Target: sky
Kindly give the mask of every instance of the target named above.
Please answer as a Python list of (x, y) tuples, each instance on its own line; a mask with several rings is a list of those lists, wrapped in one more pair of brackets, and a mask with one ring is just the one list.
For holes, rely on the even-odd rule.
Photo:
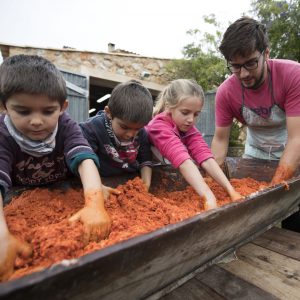
[(60, 48), (66, 46), (78, 49), (99, 52), (108, 52), (108, 43), (115, 44), (116, 49), (121, 49), (145, 56), (164, 58), (182, 58), (182, 48), (194, 40), (186, 32), (191, 29), (198, 29), (204, 32), (212, 32), (212, 28), (203, 22), (203, 15), (215, 14), (217, 21), (221, 23), (221, 29), (226, 29), (229, 23), (241, 17), (243, 13), (249, 14), (251, 0), (152, 0), (148, 1), (142, 0), (0, 0), (0, 43), (49, 48)]

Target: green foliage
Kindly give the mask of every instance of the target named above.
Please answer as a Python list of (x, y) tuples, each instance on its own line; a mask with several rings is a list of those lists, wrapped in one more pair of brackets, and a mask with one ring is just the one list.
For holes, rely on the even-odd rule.
[(170, 79), (182, 78), (186, 78), (193, 79), (199, 83), (205, 91), (209, 90), (214, 89), (225, 79), (225, 73), (224, 62), (221, 58), (208, 54), (203, 53), (196, 58), (187, 60), (188, 59), (184, 59), (173, 61), (166, 66), (167, 71), (169, 75)]
[(195, 41), (185, 46), (183, 50), (184, 59), (176, 60), (169, 63), (166, 67), (167, 72), (170, 79), (171, 80), (179, 78), (188, 78), (196, 80), (202, 87), (206, 91), (214, 89), (224, 81), (226, 74), (225, 61), (220, 55), (218, 49), (218, 44), (220, 43), (221, 33), (218, 29), (219, 25), (216, 20), (214, 14), (208, 16), (204, 16), (204, 21), (216, 28), (214, 34), (208, 33), (202, 33), (199, 29), (190, 30), (187, 32)]
[(242, 128), (242, 124), (236, 120), (234, 120), (233, 124), (232, 122), (230, 137), (229, 142), (229, 146), (232, 147), (243, 147), (243, 143), (240, 139), (240, 135)]
[(253, 9), (253, 12), (262, 23), (266, 24), (269, 38), (270, 41), (271, 57), (278, 58), (282, 58), (300, 61), (300, 1), (298, 0), (283, 1), (267, 0), (252, 0), (251, 5)]
[[(196, 80), (202, 87), (204, 91), (213, 90), (217, 88), (225, 79), (227, 74), (226, 63), (218, 50), (218, 46), (221, 41), (222, 34), (219, 29), (220, 25), (216, 20), (214, 15), (203, 16), (205, 23), (213, 26), (216, 32), (213, 34), (207, 32), (203, 33), (199, 29), (190, 30), (187, 32), (195, 41), (185, 46), (183, 50), (184, 59), (175, 60), (168, 64), (166, 68), (170, 80), (180, 78), (188, 78)], [(232, 126), (229, 144), (231, 146), (242, 146), (242, 143), (239, 139), (241, 127), (238, 122), (234, 122)]]

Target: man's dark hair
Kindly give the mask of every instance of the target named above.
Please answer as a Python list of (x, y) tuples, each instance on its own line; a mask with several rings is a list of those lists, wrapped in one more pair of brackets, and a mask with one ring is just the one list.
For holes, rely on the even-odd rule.
[(257, 50), (257, 51), (262, 52), (268, 47), (269, 43), (265, 25), (264, 25), (253, 19), (248, 17), (242, 17), (229, 26), (224, 34), (223, 39), (219, 48), (221, 52), (224, 56), (227, 61), (231, 60), (234, 56), (239, 55), (243, 57), (247, 57)]
[(0, 67), (0, 100), (4, 106), (9, 98), (15, 94), (22, 93), (36, 95), (47, 95), (51, 100), (58, 101), (62, 106), (67, 97), (66, 83), (61, 73), (51, 62), (44, 58), (36, 55), (25, 55), (21, 54), (10, 57), (4, 60)]
[(139, 82), (134, 80), (131, 80), (124, 83), (118, 84), (113, 90), (111, 96), (109, 100), (108, 105), (112, 118), (116, 117), (125, 121), (142, 124), (146, 124), (150, 121), (152, 117), (153, 107), (153, 100), (149, 90), (145, 87)]

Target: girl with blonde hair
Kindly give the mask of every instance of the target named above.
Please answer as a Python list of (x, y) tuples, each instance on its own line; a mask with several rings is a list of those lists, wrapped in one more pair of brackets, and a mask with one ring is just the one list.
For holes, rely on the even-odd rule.
[(205, 201), (205, 209), (217, 208), (216, 198), (204, 180), (198, 168), (200, 166), (219, 184), (226, 190), (232, 200), (236, 200), (242, 197), (232, 186), (213, 157), (210, 149), (204, 140), (201, 134), (195, 125), (199, 116), (204, 103), (204, 93), (201, 87), (195, 81), (184, 79), (178, 79), (173, 81), (162, 91), (154, 108), (154, 117), (146, 127), (150, 141), (155, 147), (163, 158), (166, 158), (176, 169), (177, 167), (185, 179)]

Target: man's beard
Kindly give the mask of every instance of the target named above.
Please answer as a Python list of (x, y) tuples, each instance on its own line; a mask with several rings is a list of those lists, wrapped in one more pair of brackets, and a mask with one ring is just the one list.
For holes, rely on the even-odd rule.
[(265, 64), (265, 59), (263, 62), (263, 67), (261, 73), (261, 74), (258, 80), (256, 80), (253, 86), (248, 87), (244, 86), (245, 88), (249, 89), (253, 89), (253, 90), (257, 89), (263, 84), (264, 80)]

